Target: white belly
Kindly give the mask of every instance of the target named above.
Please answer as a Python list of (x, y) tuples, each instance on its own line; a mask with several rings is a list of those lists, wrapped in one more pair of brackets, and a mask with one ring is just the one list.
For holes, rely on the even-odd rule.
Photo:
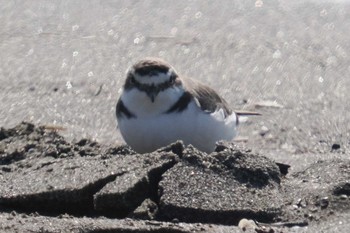
[(146, 153), (154, 151), (178, 140), (182, 140), (187, 145), (191, 144), (200, 150), (209, 153), (215, 149), (215, 143), (220, 140), (232, 140), (236, 134), (236, 117), (235, 113), (225, 119), (222, 109), (211, 114), (202, 112), (196, 104), (192, 103), (182, 112), (174, 112), (167, 114), (160, 114), (155, 116), (131, 118), (123, 118), (118, 122), (121, 133), (126, 143), (132, 147), (137, 153)]

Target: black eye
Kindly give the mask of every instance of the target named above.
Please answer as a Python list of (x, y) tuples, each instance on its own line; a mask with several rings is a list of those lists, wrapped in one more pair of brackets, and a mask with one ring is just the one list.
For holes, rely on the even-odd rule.
[(176, 79), (176, 76), (174, 75), (172, 75), (169, 80), (170, 85), (171, 84), (174, 84)]
[(132, 75), (129, 80), (130, 84), (135, 84), (135, 82), (136, 82), (134, 77)]

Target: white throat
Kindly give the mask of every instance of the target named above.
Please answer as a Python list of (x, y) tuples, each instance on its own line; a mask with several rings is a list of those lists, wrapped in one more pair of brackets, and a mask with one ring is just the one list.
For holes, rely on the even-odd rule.
[(153, 103), (151, 100), (146, 94), (145, 92), (141, 91), (136, 88), (132, 88), (131, 90), (124, 90), (121, 99), (128, 110), (134, 114), (138, 117), (152, 117), (160, 114), (164, 114), (168, 110), (177, 102), (184, 92), (184, 90), (180, 87), (174, 86), (158, 93)]

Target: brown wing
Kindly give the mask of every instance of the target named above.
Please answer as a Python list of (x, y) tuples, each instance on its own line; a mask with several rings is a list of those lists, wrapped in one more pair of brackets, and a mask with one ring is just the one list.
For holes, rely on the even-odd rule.
[(190, 92), (198, 101), (202, 110), (208, 112), (212, 113), (219, 109), (223, 109), (224, 111), (225, 117), (226, 117), (232, 113), (232, 111), (228, 106), (227, 102), (220, 96), (216, 93), (216, 91), (209, 87), (194, 80), (188, 79), (186, 79), (185, 84)]

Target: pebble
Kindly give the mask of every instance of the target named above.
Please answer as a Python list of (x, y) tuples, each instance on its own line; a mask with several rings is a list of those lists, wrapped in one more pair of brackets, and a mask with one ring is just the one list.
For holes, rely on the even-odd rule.
[(270, 131), (266, 126), (262, 126), (260, 130), (259, 135), (263, 137), (264, 136)]
[(257, 227), (256, 223), (252, 220), (249, 220), (244, 218), (240, 220), (238, 226), (242, 231), (245, 231), (249, 229), (256, 229)]
[(333, 151), (337, 150), (341, 148), (340, 144), (334, 143), (331, 148), (332, 152)]
[(329, 198), (328, 197), (324, 197), (320, 199), (320, 207), (323, 209), (328, 207), (329, 203)]

